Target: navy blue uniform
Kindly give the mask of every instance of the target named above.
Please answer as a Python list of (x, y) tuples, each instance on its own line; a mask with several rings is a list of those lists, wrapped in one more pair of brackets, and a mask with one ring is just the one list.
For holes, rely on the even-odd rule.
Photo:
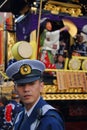
[(36, 105), (29, 117), (27, 116), (25, 120), (24, 117), (24, 113), (25, 113), (24, 111), (20, 113), (19, 114), (16, 120), (14, 130), (64, 130), (64, 123), (62, 118), (58, 112), (51, 106), (46, 103), (46, 101), (44, 101), (41, 97), (39, 101)]
[(2, 129), (3, 123), (4, 111), (4, 106), (1, 106), (0, 109), (0, 130), (4, 130)]
[(87, 43), (85, 42), (84, 42), (80, 44), (78, 43), (74, 43), (71, 47), (71, 52), (75, 51), (74, 50), (80, 53), (82, 57), (83, 56), (87, 56)]

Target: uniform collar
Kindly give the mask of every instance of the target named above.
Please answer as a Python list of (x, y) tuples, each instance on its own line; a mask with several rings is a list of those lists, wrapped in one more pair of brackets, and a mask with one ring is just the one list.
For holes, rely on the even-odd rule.
[(29, 117), (36, 105), (39, 101), (40, 100), (40, 96), (38, 99), (29, 111), (28, 112), (25, 108), (25, 115), (26, 113), (28, 117)]

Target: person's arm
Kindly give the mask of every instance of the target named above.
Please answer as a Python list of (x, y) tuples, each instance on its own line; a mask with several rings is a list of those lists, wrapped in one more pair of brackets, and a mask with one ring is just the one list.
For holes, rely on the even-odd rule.
[(60, 29), (60, 33), (61, 32), (66, 30), (67, 32), (69, 29), (69, 27), (68, 26), (64, 26), (64, 27)]

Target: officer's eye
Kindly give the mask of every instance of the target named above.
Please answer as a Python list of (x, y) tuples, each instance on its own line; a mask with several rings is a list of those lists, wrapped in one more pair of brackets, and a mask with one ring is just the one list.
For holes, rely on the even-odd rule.
[(34, 85), (35, 83), (36, 82), (31, 82), (29, 83), (19, 83), (15, 85), (18, 87), (23, 87), (27, 85)]

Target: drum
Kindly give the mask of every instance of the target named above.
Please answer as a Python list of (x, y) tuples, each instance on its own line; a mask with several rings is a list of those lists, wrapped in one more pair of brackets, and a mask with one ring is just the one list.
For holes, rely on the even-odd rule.
[(28, 42), (24, 41), (20, 41), (16, 43), (15, 43), (12, 48), (12, 54), (13, 56), (16, 60), (27, 59), (31, 57), (33, 49), (32, 51), (32, 47)]
[(81, 66), (81, 60), (80, 60), (76, 58), (72, 58), (69, 62), (69, 69), (72, 70), (79, 70)]
[(85, 59), (82, 63), (82, 70), (83, 70), (87, 71), (87, 60)]

